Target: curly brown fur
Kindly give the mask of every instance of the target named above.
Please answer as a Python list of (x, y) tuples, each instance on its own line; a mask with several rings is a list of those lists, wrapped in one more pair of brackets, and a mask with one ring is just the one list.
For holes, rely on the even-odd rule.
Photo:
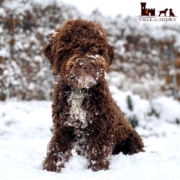
[(108, 85), (104, 77), (104, 73), (107, 72), (113, 58), (113, 47), (108, 44), (107, 36), (106, 32), (101, 25), (88, 21), (79, 19), (77, 20), (67, 20), (61, 27), (56, 29), (54, 34), (51, 35), (49, 44), (44, 49), (44, 53), (50, 62), (54, 73), (58, 75), (58, 79), (53, 89), (53, 102), (52, 106), (53, 128), (53, 136), (48, 146), (47, 156), (43, 162), (43, 169), (50, 171), (60, 172), (62, 168), (72, 155), (71, 150), (75, 148), (78, 154), (85, 156), (89, 159), (89, 166), (87, 167), (95, 171), (104, 169), (108, 169), (110, 159), (112, 154), (117, 154), (121, 152), (129, 155), (143, 151), (143, 143), (140, 137), (124, 117), (122, 112), (113, 99), (109, 90)]

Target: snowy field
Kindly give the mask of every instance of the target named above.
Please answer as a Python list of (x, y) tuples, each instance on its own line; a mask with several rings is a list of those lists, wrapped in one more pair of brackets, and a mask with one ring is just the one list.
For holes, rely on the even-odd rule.
[[(59, 179), (68, 180), (74, 179), (81, 180), (143, 180), (180, 180), (180, 124), (177, 124), (180, 119), (180, 104), (172, 99), (171, 98), (161, 97), (150, 102), (132, 94), (129, 92), (121, 92), (113, 86), (111, 86), (111, 91), (115, 99), (127, 116), (136, 115), (139, 121), (139, 126), (137, 130), (143, 137), (146, 152), (130, 156), (121, 154), (112, 157), (111, 160), (110, 170), (94, 172), (92, 170), (86, 169), (88, 162), (85, 157), (77, 156), (73, 156), (59, 175), (58, 173), (43, 171), (41, 163), (46, 154), (46, 147), (52, 135), (50, 129), (52, 127), (51, 118), (51, 102), (46, 101), (14, 102), (15, 101), (0, 102), (0, 180), (35, 180), (44, 179), (61, 180)], [(133, 111), (129, 111), (126, 101), (127, 95), (131, 96), (134, 106)], [(156, 113), (150, 113), (153, 106), (156, 110)]]

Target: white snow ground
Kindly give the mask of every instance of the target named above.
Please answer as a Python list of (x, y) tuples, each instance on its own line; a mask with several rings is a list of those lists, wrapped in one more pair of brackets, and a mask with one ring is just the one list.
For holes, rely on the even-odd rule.
[[(84, 157), (78, 156), (74, 156), (66, 165), (62, 172), (58, 173), (43, 171), (41, 163), (46, 154), (46, 148), (51, 136), (50, 129), (52, 125), (51, 120), (51, 102), (45, 101), (16, 102), (10, 101), (4, 102), (0, 102), (0, 180), (35, 180), (44, 179), (61, 180), (59, 179), (68, 180), (74, 179), (83, 180), (132, 180), (180, 180), (180, 125), (175, 124), (175, 119), (180, 119), (180, 104), (172, 99), (171, 98), (163, 97), (153, 100), (149, 104), (149, 101), (142, 99), (138, 96), (131, 94), (131, 92), (121, 92), (115, 87), (111, 85), (111, 91), (115, 99), (127, 116), (134, 114), (138, 117), (140, 126), (136, 130), (142, 135), (146, 148), (145, 147), (146, 152), (137, 154), (131, 156), (120, 154), (112, 157), (111, 161), (110, 170), (94, 172), (92, 170), (86, 169), (88, 162)], [(133, 112), (128, 109), (127, 106), (126, 100), (127, 95), (131, 96), (134, 106)], [(148, 115), (152, 106), (155, 107), (159, 117), (152, 115)]]

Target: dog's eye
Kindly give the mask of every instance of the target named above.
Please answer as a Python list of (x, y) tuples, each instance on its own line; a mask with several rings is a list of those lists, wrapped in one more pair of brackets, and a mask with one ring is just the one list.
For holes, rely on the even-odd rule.
[(102, 49), (101, 51), (100, 49), (98, 52), (99, 55), (102, 55), (103, 53)]
[(75, 65), (71, 64), (69, 65), (69, 69), (73, 68), (73, 66)]

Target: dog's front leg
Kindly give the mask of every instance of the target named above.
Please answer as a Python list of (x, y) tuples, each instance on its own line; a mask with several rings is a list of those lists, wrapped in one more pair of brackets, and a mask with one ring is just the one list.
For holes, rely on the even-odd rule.
[(58, 172), (62, 171), (61, 170), (62, 167), (63, 169), (65, 162), (67, 162), (68, 161), (71, 155), (71, 151), (73, 142), (73, 133), (71, 128), (69, 127), (61, 127), (63, 128), (59, 128), (57, 132), (54, 132), (54, 134), (51, 140), (48, 145), (47, 155), (44, 161), (43, 162), (43, 170)]
[(90, 168), (94, 171), (103, 170), (107, 170), (109, 167), (109, 162), (112, 152), (112, 148), (110, 144), (108, 145), (104, 145), (108, 143), (109, 142), (105, 143), (101, 141), (103, 140), (99, 140), (95, 142), (91, 141), (90, 145), (89, 146), (88, 154), (90, 161), (90, 165), (87, 167)]

